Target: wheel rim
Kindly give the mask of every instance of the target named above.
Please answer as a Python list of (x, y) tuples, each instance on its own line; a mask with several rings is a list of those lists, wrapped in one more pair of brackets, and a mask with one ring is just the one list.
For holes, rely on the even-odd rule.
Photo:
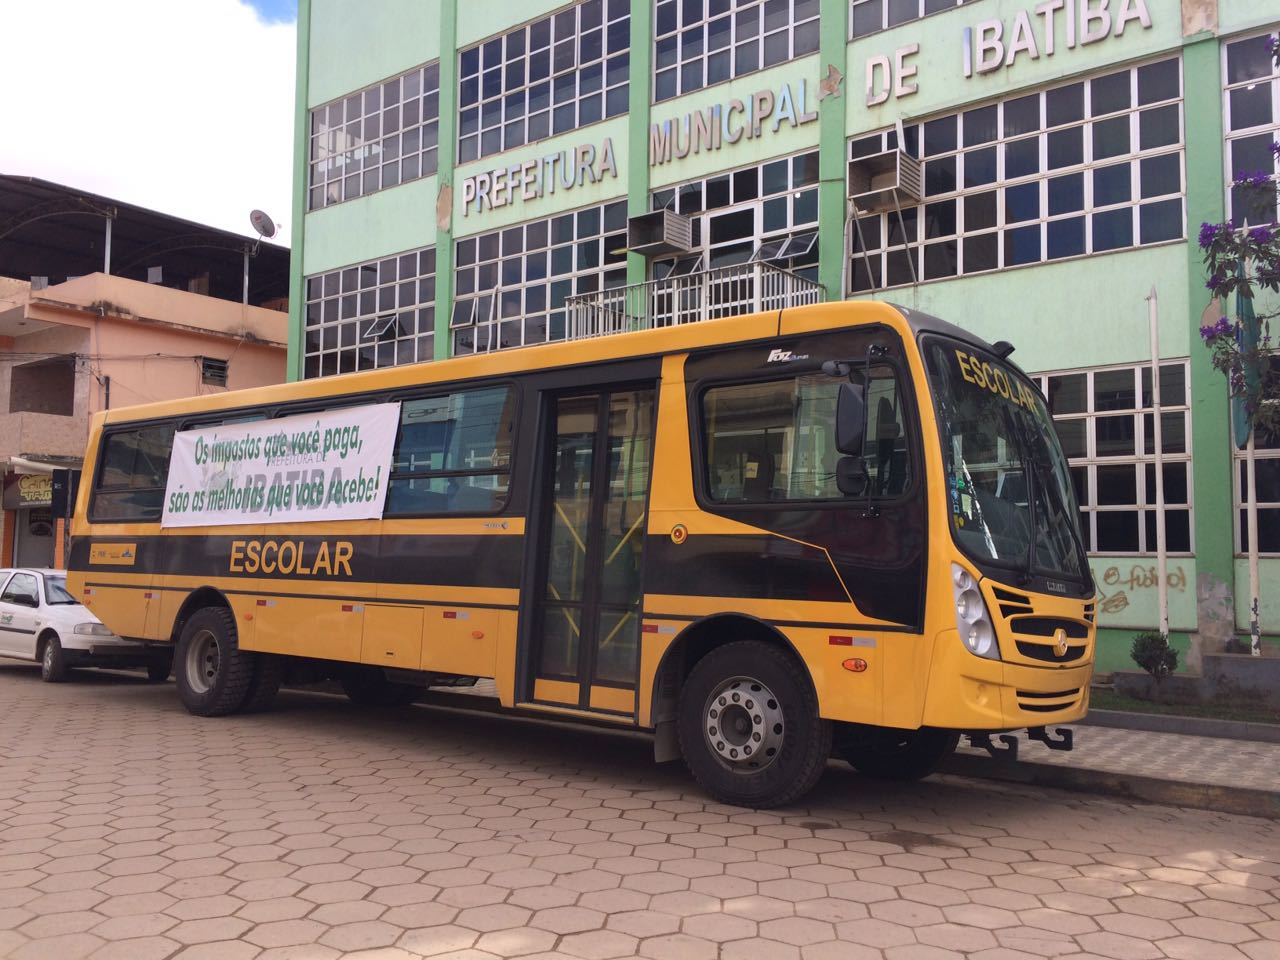
[(54, 666), (54, 649), (53, 642), (49, 641), (45, 646), (42, 659), (44, 668), (47, 673), (52, 673)]
[(755, 773), (771, 765), (780, 753), (785, 733), (785, 723), (781, 705), (770, 689), (757, 679), (739, 676), (725, 681), (710, 694), (704, 708), (704, 732), (708, 747), (724, 763), (737, 773)]
[(220, 658), (220, 647), (218, 639), (212, 631), (206, 629), (198, 632), (189, 644), (186, 660), (186, 674), (191, 689), (198, 694), (205, 694), (212, 688), (218, 673)]

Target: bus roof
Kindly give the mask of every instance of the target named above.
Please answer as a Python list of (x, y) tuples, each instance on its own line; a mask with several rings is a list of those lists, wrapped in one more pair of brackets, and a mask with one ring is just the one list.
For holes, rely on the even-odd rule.
[(840, 301), (665, 327), (451, 358), (441, 361), (401, 365), (281, 384), (112, 409), (105, 413), (106, 424), (325, 398), (339, 395), (505, 376), (527, 371), (545, 370), (674, 353), (872, 323), (884, 323), (910, 336), (927, 330), (953, 336), (990, 349), (983, 341), (958, 327), (917, 311), (880, 301)]

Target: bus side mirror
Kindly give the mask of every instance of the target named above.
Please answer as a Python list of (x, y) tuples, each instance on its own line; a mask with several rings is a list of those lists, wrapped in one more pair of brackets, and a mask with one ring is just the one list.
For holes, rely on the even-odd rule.
[(866, 422), (866, 409), (863, 386), (845, 382), (840, 384), (837, 399), (835, 431), (835, 448), (842, 454), (860, 457), (863, 452)]
[(844, 496), (860, 496), (868, 491), (870, 479), (865, 460), (859, 456), (843, 456), (836, 462), (836, 479), (837, 487)]

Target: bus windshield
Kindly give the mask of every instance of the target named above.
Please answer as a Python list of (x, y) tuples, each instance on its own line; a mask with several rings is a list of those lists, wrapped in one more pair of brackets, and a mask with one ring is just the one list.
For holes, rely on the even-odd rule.
[(1021, 374), (993, 355), (971, 345), (940, 338), (927, 338), (924, 343), (926, 365), (939, 419), (952, 529), (957, 542), (973, 560), (1018, 570), (1026, 575), (1068, 579), (1088, 585), (1088, 569), (1079, 528), (1079, 517), (1067, 465), (1043, 399)]

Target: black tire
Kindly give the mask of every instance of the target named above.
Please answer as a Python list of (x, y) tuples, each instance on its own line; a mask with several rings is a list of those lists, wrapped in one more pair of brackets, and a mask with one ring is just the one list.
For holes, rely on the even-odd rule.
[(154, 683), (165, 683), (171, 675), (173, 670), (173, 655), (170, 653), (147, 664), (146, 669), (148, 681)]
[(194, 614), (183, 627), (175, 658), (175, 670), (179, 695), (189, 712), (199, 716), (221, 716), (237, 712), (244, 703), (252, 680), (257, 657), (238, 648), (235, 620), (226, 607), (205, 607)]
[(823, 773), (831, 748), (831, 723), (819, 717), (816, 695), (802, 666), (783, 648), (756, 640), (731, 642), (713, 650), (696, 663), (682, 687), (679, 700), (677, 730), (681, 750), (691, 774), (705, 790), (721, 802), (752, 808), (771, 808), (795, 802), (809, 792)]
[(913, 730), (867, 727), (849, 724), (838, 730), (836, 745), (838, 753), (860, 773), (871, 778), (894, 781), (912, 781), (922, 779), (933, 773), (956, 748), (960, 736), (956, 732), (931, 728)]
[(55, 636), (50, 636), (45, 640), (41, 650), (41, 678), (44, 682), (53, 683), (63, 682), (67, 677), (69, 670), (61, 647), (60, 640)]
[(256, 655), (257, 661), (245, 700), (241, 708), (242, 712), (260, 712), (269, 709), (282, 683), (286, 670), (287, 658), (277, 655), (261, 653)]
[(345, 694), (354, 704), (369, 707), (403, 706), (412, 702), (419, 693), (418, 688), (405, 684), (389, 681), (381, 669), (373, 666), (353, 665), (343, 671), (340, 682)]

